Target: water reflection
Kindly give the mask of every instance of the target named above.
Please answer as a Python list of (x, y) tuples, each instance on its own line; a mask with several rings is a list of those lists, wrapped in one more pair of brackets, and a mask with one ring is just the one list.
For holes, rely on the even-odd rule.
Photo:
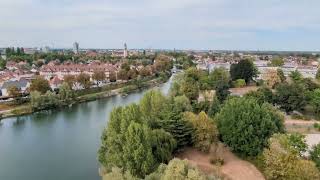
[[(131, 103), (138, 103), (146, 90), (138, 92), (130, 93), (127, 97), (115, 96), (95, 101), (78, 104), (60, 109), (42, 112), (20, 117), (4, 119), (0, 128), (0, 180), (14, 180), (18, 179), (31, 180), (39, 179), (54, 180), (68, 180), (72, 179), (83, 180), (100, 180), (98, 173), (97, 151), (99, 147), (101, 134), (103, 129), (106, 125), (110, 113), (113, 108), (117, 106), (127, 105)], [(160, 87), (161, 91), (166, 92), (169, 86), (170, 82)]]

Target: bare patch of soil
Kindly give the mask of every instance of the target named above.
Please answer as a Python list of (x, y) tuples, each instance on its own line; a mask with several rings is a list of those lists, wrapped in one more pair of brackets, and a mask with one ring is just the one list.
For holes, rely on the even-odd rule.
[(204, 153), (193, 148), (187, 148), (186, 150), (175, 156), (181, 159), (187, 159), (191, 164), (196, 166), (205, 173), (209, 174), (216, 173), (220, 173), (228, 179), (233, 180), (263, 180), (265, 179), (261, 173), (254, 165), (249, 162), (243, 160), (234, 155), (227, 147), (223, 149), (222, 157), (224, 160), (224, 164), (221, 166), (212, 165), (210, 162), (210, 153)]

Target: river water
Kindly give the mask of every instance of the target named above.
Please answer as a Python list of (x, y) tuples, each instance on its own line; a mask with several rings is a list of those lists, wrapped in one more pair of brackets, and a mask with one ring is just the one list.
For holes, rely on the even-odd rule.
[[(131, 103), (138, 102), (147, 90), (130, 94), (126, 97), (116, 96), (108, 98), (80, 104), (60, 110), (5, 119), (1, 121), (0, 130), (0, 180), (74, 180), (100, 180), (98, 173), (97, 151), (100, 144), (100, 138), (102, 131), (106, 125), (111, 111), (114, 107), (126, 105)], [(162, 84), (159, 88), (163, 93), (167, 93), (170, 87), (172, 78), (166, 83)]]

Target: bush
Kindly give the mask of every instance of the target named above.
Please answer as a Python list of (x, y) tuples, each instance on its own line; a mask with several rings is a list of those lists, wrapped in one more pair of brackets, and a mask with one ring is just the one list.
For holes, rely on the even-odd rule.
[(283, 117), (274, 109), (264, 104), (260, 105), (255, 99), (251, 98), (232, 98), (227, 100), (221, 110), (218, 114), (216, 118), (217, 119), (219, 132), (223, 141), (229, 146), (231, 147), (233, 151), (241, 155), (248, 156), (255, 156), (262, 152), (263, 148), (267, 146), (267, 141), (272, 135), (272, 134), (283, 130)]
[(236, 79), (238, 80), (234, 81), (234, 86), (237, 88), (241, 88), (245, 86), (246, 84), (245, 80), (243, 79)]
[[(313, 146), (311, 151), (310, 152), (310, 158), (316, 165), (319, 170), (320, 168), (320, 144), (316, 144), (318, 145)], [(318, 127), (319, 129), (319, 126)]]

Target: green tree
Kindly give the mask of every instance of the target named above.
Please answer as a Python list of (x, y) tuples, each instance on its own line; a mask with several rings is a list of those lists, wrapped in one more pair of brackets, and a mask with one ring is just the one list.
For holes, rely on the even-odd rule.
[(292, 71), (289, 76), (290, 76), (290, 77), (294, 82), (298, 82), (299, 81), (303, 79), (301, 78), (303, 78), (301, 73), (297, 70), (293, 71)]
[(320, 168), (320, 144), (316, 144), (318, 145), (313, 146), (311, 151), (310, 152), (310, 158), (316, 165), (319, 170)]
[(125, 163), (125, 169), (129, 171), (130, 173), (139, 177), (143, 177), (153, 171), (156, 167), (156, 161), (152, 153), (151, 135), (151, 131), (146, 125), (142, 125), (134, 122), (131, 122), (125, 134), (126, 142), (123, 146), (123, 160)]
[(64, 78), (64, 82), (68, 84), (70, 88), (74, 88), (73, 87), (76, 81), (76, 77), (73, 75), (65, 75)]
[(208, 113), (209, 117), (213, 118), (216, 114), (220, 111), (221, 105), (220, 101), (218, 100), (216, 96), (214, 96), (209, 108)]
[(41, 93), (42, 94), (46, 93), (47, 91), (51, 90), (50, 86), (48, 81), (41, 76), (36, 76), (36, 78), (31, 81), (30, 89), (31, 93), (33, 91), (37, 91)]
[(123, 69), (121, 69), (117, 74), (117, 79), (122, 80), (128, 80), (129, 76), (128, 78), (127, 71)]
[(0, 70), (1, 70), (5, 69), (6, 65), (6, 61), (0, 57)]
[[(263, 105), (260, 105), (255, 99), (249, 98), (232, 98), (227, 100), (221, 110), (217, 115), (216, 119), (218, 123), (218, 128), (222, 139), (227, 145), (231, 147), (233, 151), (239, 154), (247, 156), (255, 156), (262, 152), (263, 148), (267, 146), (267, 141), (272, 135), (274, 133), (278, 132), (281, 127), (277, 127), (277, 124), (283, 123), (283, 117), (273, 118), (279, 114), (275, 114)], [(282, 122), (275, 122), (280, 120)]]
[(83, 88), (88, 89), (91, 87), (90, 75), (89, 75), (85, 73), (80, 73), (76, 78), (76, 80)]
[(306, 104), (306, 97), (304, 88), (300, 85), (295, 83), (291, 84), (283, 83), (285, 84), (280, 84), (276, 87), (276, 91), (274, 97), (275, 103), (280, 106), (280, 108), (287, 112), (303, 109)]
[(230, 93), (229, 88), (229, 84), (225, 84), (227, 83), (221, 81), (220, 84), (219, 82), (215, 90), (216, 92), (216, 96), (219, 101), (222, 102), (228, 97)]
[(251, 60), (245, 59), (246, 60), (242, 60), (237, 64), (232, 64), (230, 68), (230, 72), (231, 78), (233, 81), (239, 79), (243, 79), (248, 83), (255, 77), (257, 76), (257, 72), (258, 73), (256, 68)]
[(186, 160), (182, 160), (178, 159), (174, 158), (176, 159), (172, 159), (168, 165), (163, 164), (159, 166), (159, 167), (156, 171), (145, 178), (147, 180), (210, 180), (216, 180), (220, 179), (220, 177), (214, 174), (210, 176), (207, 176), (196, 168), (189, 165), (188, 161)]
[(276, 67), (285, 65), (284, 64), (284, 60), (280, 57), (276, 56), (278, 57), (273, 58), (271, 61), (271, 66)]
[(68, 103), (72, 100), (75, 96), (74, 92), (66, 82), (65, 82), (60, 86), (59, 91), (59, 98), (60, 100), (65, 102)]
[(123, 169), (123, 171), (129, 171), (133, 176), (143, 177), (147, 174), (151, 173), (160, 163), (167, 162), (171, 157), (172, 152), (175, 148), (176, 142), (170, 134), (162, 130), (155, 129), (153, 130), (147, 125), (138, 105), (134, 104), (125, 107), (115, 108), (111, 113), (107, 128), (103, 131), (102, 138), (102, 143), (99, 152), (99, 161), (108, 169), (115, 166)]
[(139, 180), (139, 178), (137, 178), (131, 175), (130, 172), (127, 171), (123, 173), (121, 169), (117, 167), (113, 167), (111, 171), (106, 173), (107, 174), (104, 174), (102, 179), (105, 180)]
[(207, 152), (210, 150), (211, 145), (213, 142), (217, 142), (218, 136), (218, 131), (216, 126), (211, 119), (207, 116), (205, 112), (200, 112), (199, 116), (190, 112), (186, 112), (183, 117), (188, 121), (192, 123), (194, 130), (193, 134), (192, 135), (193, 143), (196, 148), (202, 151)]
[(97, 85), (100, 83), (98, 82), (102, 82), (106, 80), (106, 76), (104, 71), (94, 71), (92, 77), (93, 80), (95, 80)]
[(262, 87), (260, 88), (256, 91), (251, 91), (246, 94), (245, 93), (245, 97), (252, 97), (256, 99), (257, 99), (257, 100), (259, 104), (263, 104), (263, 103), (267, 102), (271, 104), (273, 104), (273, 93), (270, 88), (266, 87)]
[(180, 85), (181, 91), (182, 93), (191, 100), (196, 100), (198, 98), (199, 94), (199, 87), (198, 82), (193, 79), (189, 78), (186, 78), (188, 79), (184, 79), (181, 83), (181, 87)]
[(316, 75), (316, 79), (319, 80), (320, 80), (320, 67), (317, 71)]
[(213, 89), (216, 89), (219, 84), (223, 83), (225, 84), (229, 84), (230, 78), (229, 72), (224, 69), (225, 68), (217, 68), (209, 74), (209, 80), (210, 84)]
[(298, 152), (291, 144), (287, 135), (283, 134), (275, 134), (269, 141), (269, 147), (264, 150), (262, 155), (263, 157), (263, 172), (267, 179), (274, 180), (282, 180), (297, 179), (302, 180), (315, 179), (319, 179), (320, 175), (314, 163), (310, 161), (304, 160), (300, 157)]
[(278, 68), (277, 70), (277, 74), (280, 79), (282, 83), (286, 81), (286, 78), (282, 69)]
[(318, 89), (314, 90), (311, 94), (310, 103), (312, 106), (314, 110), (317, 115), (320, 115), (320, 89)]

